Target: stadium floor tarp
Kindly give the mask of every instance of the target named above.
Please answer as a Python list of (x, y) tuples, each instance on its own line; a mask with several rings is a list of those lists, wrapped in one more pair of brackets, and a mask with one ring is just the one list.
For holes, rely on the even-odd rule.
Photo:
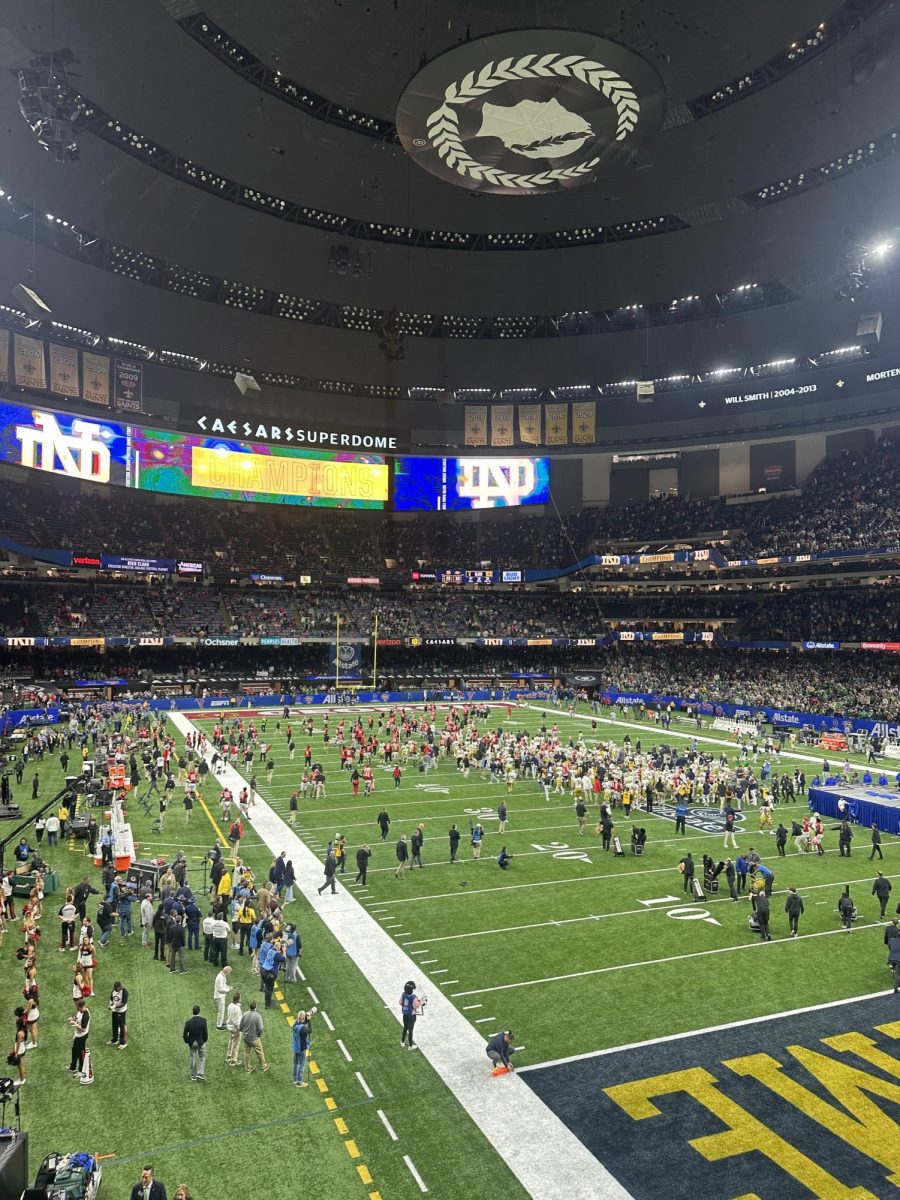
[(885, 788), (874, 785), (858, 787), (843, 785), (810, 786), (808, 793), (810, 808), (823, 816), (840, 820), (842, 815), (838, 807), (838, 801), (842, 799), (846, 802), (846, 815), (851, 822), (865, 826), (877, 823), (880, 830), (894, 834), (900, 833), (900, 792), (892, 792)]

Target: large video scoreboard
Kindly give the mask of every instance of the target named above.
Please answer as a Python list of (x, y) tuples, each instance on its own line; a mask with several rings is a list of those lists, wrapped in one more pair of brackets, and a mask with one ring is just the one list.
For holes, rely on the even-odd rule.
[(390, 457), (366, 451), (303, 449), (247, 440), (231, 434), (187, 434), (43, 408), (0, 401), (0, 461), (82, 481), (123, 486), (141, 490), (225, 500), (353, 509), (383, 509), (392, 504), (399, 511), (428, 511), (486, 509), (542, 504), (549, 502), (549, 458), (534, 457)]

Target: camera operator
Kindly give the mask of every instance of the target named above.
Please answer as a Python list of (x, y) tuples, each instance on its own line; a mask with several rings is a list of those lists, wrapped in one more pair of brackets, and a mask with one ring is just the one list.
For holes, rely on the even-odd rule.
[(414, 1050), (418, 1048), (413, 1041), (414, 1029), (417, 1017), (422, 1012), (425, 1001), (417, 996), (415, 992), (415, 981), (406, 981), (399, 1003), (401, 1010), (403, 1029), (401, 1040), (401, 1047), (408, 1045), (409, 1050)]
[(294, 1058), (293, 1071), (293, 1079), (296, 1087), (307, 1088), (306, 1072), (311, 1038), (311, 1022), (312, 1018), (318, 1010), (314, 1007), (307, 1011), (303, 1010), (299, 1011), (292, 1029), (292, 1045)]

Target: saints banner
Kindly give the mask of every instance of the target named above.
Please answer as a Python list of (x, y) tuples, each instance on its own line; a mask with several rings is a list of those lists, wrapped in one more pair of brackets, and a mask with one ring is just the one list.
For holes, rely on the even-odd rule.
[(596, 401), (576, 402), (572, 404), (572, 439), (574, 444), (587, 444), (594, 443), (596, 439)]
[(513, 405), (496, 405), (491, 407), (491, 447), (509, 447), (513, 445), (514, 433)]
[(470, 446), (487, 446), (487, 406), (465, 406), (465, 445)]
[(142, 412), (142, 375), (143, 367), (141, 363), (119, 360), (115, 360), (114, 369), (114, 407), (119, 410)]
[(568, 445), (568, 405), (556, 403), (544, 405), (545, 427), (545, 445)]
[(7, 383), (9, 380), (9, 331), (5, 329), (0, 329), (0, 383)]
[(537, 403), (527, 405), (519, 405), (518, 409), (519, 429), (519, 439), (522, 443), (538, 445), (541, 439), (541, 406)]
[(41, 340), (14, 334), (14, 381), (16, 385), (35, 389), (46, 390), (47, 384), (45, 363), (44, 344)]
[(106, 356), (82, 352), (83, 398), (94, 403), (109, 406), (110, 398), (110, 359)]
[(78, 352), (75, 348), (51, 343), (49, 347), (50, 359), (50, 390), (59, 395), (76, 398), (80, 397), (78, 363)]
[(337, 678), (359, 679), (361, 670), (361, 643), (343, 642), (331, 642), (329, 649), (329, 674)]

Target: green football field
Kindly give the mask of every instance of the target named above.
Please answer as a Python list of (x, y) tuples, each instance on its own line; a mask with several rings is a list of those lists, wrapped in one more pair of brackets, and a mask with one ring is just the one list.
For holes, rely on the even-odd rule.
[[(397, 790), (388, 772), (376, 768), (376, 792), (355, 797), (334, 745), (323, 749), (320, 710), (314, 710), (313, 758), (327, 770), (327, 798), (303, 802), (296, 832), (318, 854), (338, 831), (347, 837), (349, 852), (344, 884), (354, 891), (355, 847), (367, 841), (373, 850), (363, 904), (485, 1038), (501, 1028), (514, 1028), (523, 1066), (882, 990), (888, 983), (867, 833), (858, 829), (851, 860), (839, 858), (835, 833), (827, 833), (825, 855), (775, 855), (774, 838), (759, 833), (756, 809), (746, 811), (738, 846), (754, 846), (775, 872), (771, 942), (764, 944), (747, 929), (748, 903), (714, 895), (701, 905), (685, 897), (677, 864), (686, 850), (723, 857), (722, 834), (691, 827), (680, 837), (663, 815), (633, 814), (648, 833), (646, 854), (636, 859), (629, 851), (630, 825), (617, 813), (625, 857), (602, 852), (593, 811), (580, 838), (570, 796), (544, 794), (528, 777), (517, 781), (511, 795), (472, 772), (465, 780), (448, 758), (426, 777), (409, 766)], [(366, 1197), (473, 1196), (522, 1197), (525, 1191), (423, 1057), (400, 1051), (398, 1023), (302, 897), (287, 912), (303, 933), (305, 980), (281, 993), (288, 1011), (310, 1003), (310, 987), (333, 1028), (316, 1018), (313, 1086), (302, 1092), (291, 1085), (289, 1015), (280, 1008), (266, 1014), (265, 1044), (272, 1071), (251, 1076), (225, 1067), (222, 1035), (213, 1031), (206, 1085), (191, 1085), (180, 1030), (195, 1001), (211, 1019), (213, 969), (192, 951), (185, 976), (171, 975), (133, 938), (114, 937), (99, 955), (91, 1037), (96, 1083), (84, 1088), (68, 1076), (71, 956), (57, 952), (59, 894), (46, 898), (38, 976), (41, 989), (40, 1047), (28, 1054), (28, 1083), (22, 1095), (23, 1125), (31, 1132), (32, 1172), (50, 1149), (87, 1149), (108, 1156), (102, 1195), (126, 1195), (144, 1161), (152, 1161), (172, 1196), (178, 1183), (188, 1182), (196, 1199), (222, 1196), (249, 1178), (248, 1196)], [(128, 808), (141, 858), (187, 851), (195, 890), (203, 884), (202, 854), (223, 830), (213, 781), (189, 825), (176, 801), (163, 834), (154, 834), (137, 804)], [(292, 716), (297, 755), (292, 764), (273, 712), (264, 738), (274, 743), (276, 766), (271, 785), (259, 768), (259, 793), (283, 819), (303, 769), (304, 732)], [(20, 940), (16, 921), (4, 939), (0, 967), (9, 1044), (22, 975), (13, 953)], [(129, 1049), (108, 1048), (106, 997), (116, 977), (129, 987)], [(395, 879), (395, 840), (425, 822), (424, 868)], [(93, 870), (78, 842), (48, 855), (66, 884)], [(797, 885), (807, 905), (797, 940), (789, 940), (783, 893)], [(240, 852), (261, 878), (273, 855), (249, 829)], [(659, 730), (603, 721), (602, 738), (664, 740)], [(840, 931), (836, 900), (848, 882), (860, 913), (850, 935)], [(233, 984), (247, 996), (259, 994), (246, 960), (233, 955)], [(542, 708), (514, 709), (506, 727), (538, 731)], [(590, 736), (590, 721), (549, 711), (563, 734)], [(63, 782), (55, 756), (39, 766), (42, 796)], [(467, 830), (476, 819), (487, 829), (481, 861), (473, 862)], [(811, 779), (821, 758), (815, 750), (806, 760), (783, 754), (780, 770), (801, 764)], [(459, 860), (450, 864), (447, 832), (454, 821), (463, 832)], [(735, 754), (726, 736), (706, 730), (700, 743)], [(496, 809), (502, 794), (509, 807), (507, 832), (498, 835)], [(775, 808), (775, 822), (806, 811), (805, 801)], [(375, 817), (384, 804), (393, 823), (384, 844)], [(894, 878), (895, 839), (885, 837), (885, 873)], [(514, 857), (509, 871), (500, 871), (494, 857), (503, 844)], [(17, 794), (28, 813), (31, 768)], [(507, 721), (505, 707), (490, 722)], [(210, 732), (212, 716), (197, 721)]]

